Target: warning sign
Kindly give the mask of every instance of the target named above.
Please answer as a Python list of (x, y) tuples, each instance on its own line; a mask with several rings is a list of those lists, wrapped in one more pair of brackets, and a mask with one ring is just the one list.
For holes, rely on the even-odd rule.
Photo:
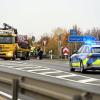
[(66, 47), (64, 47), (63, 50), (63, 55), (68, 55), (69, 53), (69, 49)]

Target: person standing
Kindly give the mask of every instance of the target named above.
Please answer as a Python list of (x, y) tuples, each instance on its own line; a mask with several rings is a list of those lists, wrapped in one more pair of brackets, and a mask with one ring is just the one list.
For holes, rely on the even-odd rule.
[(38, 54), (40, 61), (43, 57), (43, 50), (41, 48), (38, 53)]

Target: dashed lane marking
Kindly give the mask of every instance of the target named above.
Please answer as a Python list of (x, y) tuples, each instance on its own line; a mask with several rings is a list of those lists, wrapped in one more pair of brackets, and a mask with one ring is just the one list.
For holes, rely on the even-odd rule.
[(32, 70), (27, 70), (27, 72), (31, 72), (38, 71), (50, 70), (50, 68), (43, 68), (41, 69), (32, 69), (34, 70), (30, 69)]
[(56, 76), (56, 78), (61, 78), (70, 77), (74, 77), (79, 75), (75, 74), (71, 74), (69, 75), (64, 75)]
[(63, 71), (55, 70), (57, 71), (47, 72), (43, 72), (39, 73), (39, 74), (43, 75), (55, 73), (61, 73)]
[(89, 79), (80, 80), (77, 82), (84, 83), (96, 81), (99, 79), (91, 78)]
[(43, 66), (39, 66), (35, 67), (24, 67), (18, 68), (20, 67), (16, 68), (15, 69), (21, 70), (26, 70), (31, 69), (35, 68), (33, 69), (37, 68), (41, 68)]
[(16, 68), (14, 68), (20, 70), (27, 69), (34, 68), (32, 67), (23, 67), (19, 68), (20, 67)]

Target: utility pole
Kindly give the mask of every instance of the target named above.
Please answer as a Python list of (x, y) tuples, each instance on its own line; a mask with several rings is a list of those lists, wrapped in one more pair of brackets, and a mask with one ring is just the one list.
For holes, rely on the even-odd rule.
[(61, 40), (61, 34), (59, 34), (58, 37), (58, 49), (59, 57), (61, 57), (61, 43), (62, 45)]
[(63, 31), (62, 29), (58, 27), (55, 31), (56, 34), (57, 32), (58, 36), (58, 56), (61, 57), (62, 57), (61, 47), (62, 43), (61, 42), (61, 38)]
[[(77, 34), (77, 25), (76, 25), (72, 27), (74, 28), (73, 29), (76, 33), (74, 34)], [(77, 43), (75, 41), (75, 51), (77, 51)]]
[(99, 42), (99, 40), (98, 29), (97, 27), (96, 32), (96, 37)]
[(44, 56), (46, 53), (46, 49), (45, 51), (46, 42), (48, 41), (44, 40), (43, 41), (43, 48)]

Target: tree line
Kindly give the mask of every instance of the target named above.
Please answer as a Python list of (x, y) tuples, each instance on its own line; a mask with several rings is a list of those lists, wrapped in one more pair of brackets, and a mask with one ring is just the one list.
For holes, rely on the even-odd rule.
[[(73, 50), (78, 50), (82, 44), (83, 43), (70, 43), (68, 42), (68, 38), (70, 35), (70, 31), (66, 29), (61, 28), (57, 28), (53, 30), (53, 34), (50, 34), (52, 35), (45, 33), (47, 34), (42, 35), (39, 41), (34, 43), (35, 46), (38, 47), (42, 47), (44, 51), (45, 48), (45, 53), (48, 54), (51, 49), (53, 52), (53, 54), (58, 55), (59, 53), (58, 49), (59, 41), (60, 38), (60, 48), (67, 47), (69, 50), (70, 51), (69, 54), (71, 54), (75, 51)], [(77, 35), (82, 36), (90, 35), (95, 37), (99, 42), (100, 40), (100, 29), (96, 28), (91, 29), (93, 30), (87, 30), (84, 34), (81, 30), (81, 29), (76, 26), (72, 27), (75, 28), (77, 31)], [(45, 45), (44, 43), (45, 40)]]

